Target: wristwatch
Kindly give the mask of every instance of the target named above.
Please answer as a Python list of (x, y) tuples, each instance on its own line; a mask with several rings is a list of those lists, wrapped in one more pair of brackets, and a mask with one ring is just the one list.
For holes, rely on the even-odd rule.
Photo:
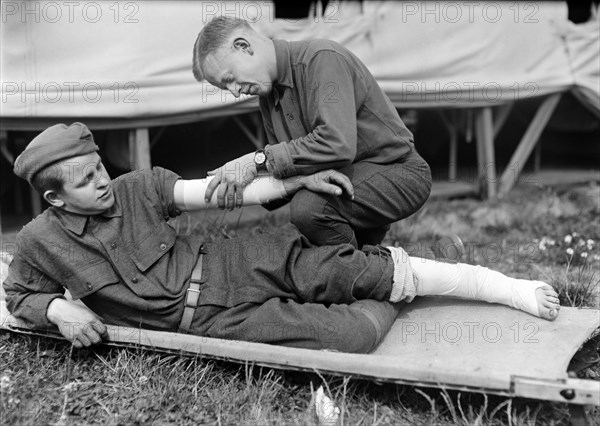
[(264, 171), (264, 172), (268, 171), (267, 166), (267, 158), (264, 149), (260, 149), (256, 151), (255, 150), (254, 161), (258, 172)]

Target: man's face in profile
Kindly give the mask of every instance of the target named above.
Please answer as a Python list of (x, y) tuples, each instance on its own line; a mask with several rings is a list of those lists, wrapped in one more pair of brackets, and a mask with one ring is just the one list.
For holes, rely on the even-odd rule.
[(268, 65), (246, 40), (238, 37), (232, 45), (221, 47), (215, 52), (207, 56), (203, 65), (203, 72), (207, 81), (223, 90), (228, 90), (237, 98), (242, 94), (249, 95), (266, 96), (271, 92), (272, 84), (268, 71)]

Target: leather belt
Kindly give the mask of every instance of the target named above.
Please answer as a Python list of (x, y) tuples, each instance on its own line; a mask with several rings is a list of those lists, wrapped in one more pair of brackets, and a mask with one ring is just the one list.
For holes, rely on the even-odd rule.
[(193, 270), (188, 288), (186, 292), (184, 309), (178, 330), (179, 333), (189, 333), (194, 314), (199, 302), (200, 294), (200, 289), (202, 274), (203, 253), (200, 253), (198, 260)]

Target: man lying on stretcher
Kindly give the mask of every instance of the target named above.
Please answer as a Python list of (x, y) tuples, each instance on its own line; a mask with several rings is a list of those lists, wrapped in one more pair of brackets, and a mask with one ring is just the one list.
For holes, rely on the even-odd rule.
[[(174, 173), (160, 167), (131, 172), (110, 181), (90, 132), (82, 123), (53, 125), (36, 137), (16, 160), (14, 171), (41, 193), (51, 206), (19, 232), (14, 257), (4, 284), (9, 311), (41, 328), (55, 326), (77, 347), (99, 343), (107, 331), (103, 323), (308, 348), (368, 353), (379, 343), (395, 319), (401, 301), (409, 302), (417, 295), (447, 295), (503, 304), (549, 320), (555, 319), (560, 309), (556, 292), (544, 282), (514, 279), (483, 267), (459, 263), (446, 263), (410, 256), (399, 247), (364, 246), (360, 251), (348, 245), (314, 247), (291, 225), (277, 233), (212, 242), (199, 241), (197, 237), (178, 235), (166, 221), (186, 210), (205, 208), (206, 180), (183, 180)], [(331, 170), (289, 180), (277, 180), (269, 176), (259, 178), (244, 190), (244, 203), (263, 203), (292, 194), (302, 188), (352, 199), (353, 189), (347, 176)], [(65, 287), (75, 299), (81, 299), (89, 309), (64, 298)]]

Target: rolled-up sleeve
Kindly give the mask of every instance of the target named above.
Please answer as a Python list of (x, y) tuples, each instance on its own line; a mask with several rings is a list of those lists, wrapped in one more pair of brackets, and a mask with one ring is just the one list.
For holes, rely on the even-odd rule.
[(366, 93), (366, 85), (360, 75), (355, 75), (347, 61), (341, 54), (330, 50), (319, 51), (306, 65), (305, 72), (306, 89), (303, 93), (309, 126), (312, 130), (305, 136), (268, 146), (268, 155), (275, 177), (282, 178), (301, 174), (305, 175), (329, 168), (342, 168), (354, 162), (357, 151), (357, 107)]
[(22, 242), (17, 239), (17, 250), (12, 261), (9, 266), (9, 271), (8, 276), (3, 284), (6, 296), (7, 309), (15, 316), (23, 319), (29, 322), (36, 328), (45, 328), (54, 326), (46, 317), (49, 304), (56, 298), (64, 298), (64, 290), (63, 286), (39, 271), (33, 266), (19, 253)]

